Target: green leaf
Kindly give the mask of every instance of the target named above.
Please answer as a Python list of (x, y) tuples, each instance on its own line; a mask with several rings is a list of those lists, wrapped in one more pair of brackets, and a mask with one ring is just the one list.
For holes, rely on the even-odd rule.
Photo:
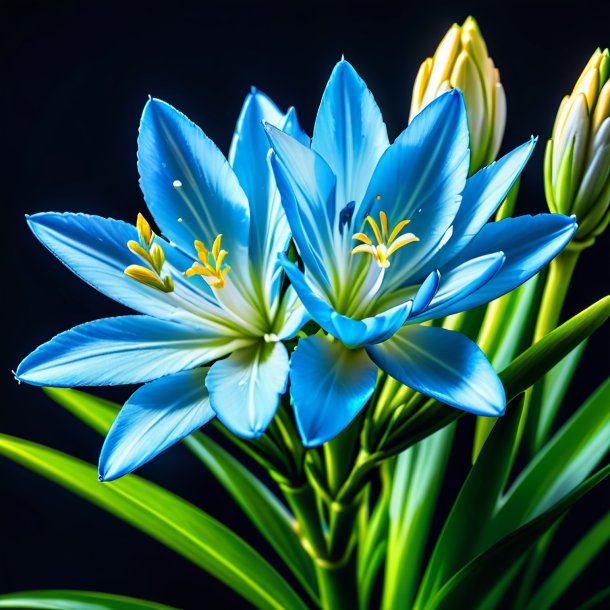
[(68, 610), (176, 610), (175, 608), (165, 605), (123, 596), (95, 592), (62, 590), (42, 590), (38, 591), (29, 591), (0, 595), (0, 608), (5, 608), (13, 610), (20, 609)]
[(438, 593), (423, 606), (427, 610), (454, 610), (458, 608), (476, 608), (488, 595), (505, 575), (507, 567), (523, 560), (525, 554), (548, 529), (562, 517), (569, 508), (603, 481), (610, 473), (610, 465), (586, 480), (561, 501), (531, 521), (512, 532), (470, 562), (449, 580)]
[[(610, 314), (610, 295), (600, 300), (561, 325), (529, 348), (514, 360), (499, 374), (504, 386), (508, 402), (535, 383), (576, 347), (597, 330), (607, 319)], [(452, 408), (431, 399), (423, 407), (405, 421), (398, 422), (397, 429), (389, 438), (388, 445), (382, 447), (380, 453), (384, 458), (400, 452), (464, 415), (462, 411)]]
[(610, 586), (600, 591), (591, 597), (585, 602), (575, 610), (607, 610), (608, 606), (608, 601), (610, 598)]
[(311, 559), (302, 546), (296, 532), (296, 521), (275, 495), (234, 457), (209, 437), (198, 431), (184, 439), (185, 444), (205, 465), (228, 492), (291, 570), (314, 601), (318, 598), (315, 568)]
[(82, 391), (69, 388), (58, 388), (44, 387), (43, 390), (50, 398), (92, 428), (101, 435), (105, 436), (108, 432), (121, 407), (118, 404)]
[[(518, 288), (489, 304), (477, 341), (479, 346), (487, 356), (496, 370), (501, 370), (508, 366), (522, 348), (531, 345), (531, 335), (534, 325), (530, 312), (539, 298), (539, 275), (536, 275)], [(473, 446), (473, 462), (475, 461), (485, 441), (498, 418), (477, 417), (475, 435)]]
[(488, 542), (492, 542), (541, 513), (569, 493), (589, 475), (601, 461), (610, 446), (610, 377), (589, 398), (564, 426), (524, 469), (501, 501), (499, 509), (487, 529), (485, 537)]
[(286, 608), (305, 610), (306, 606), (274, 568), (249, 545), (222, 524), (186, 501), (158, 486), (133, 475), (129, 475), (111, 483), (98, 483), (97, 470), (94, 466), (62, 453), (28, 441), (0, 434), (0, 454), (59, 484), (131, 524), (185, 557), (220, 580), (259, 608), (279, 610)]
[(560, 407), (585, 350), (588, 341), (585, 341), (579, 345), (565, 358), (554, 367), (540, 383), (542, 387), (537, 391), (538, 385), (534, 388), (530, 405), (531, 410), (537, 411), (537, 416), (531, 424), (536, 427), (532, 432), (535, 448), (540, 448), (548, 438)]
[[(196, 432), (182, 441), (210, 471), (233, 498), (299, 580), (309, 595), (315, 600), (317, 599), (317, 582), (313, 563), (303, 548), (296, 534), (296, 523), (294, 519), (273, 493), (233, 456), (210, 438), (200, 432)], [(120, 405), (78, 390), (59, 388), (45, 388), (44, 391), (56, 402), (104, 436), (108, 431), (119, 409)]]
[(589, 530), (566, 556), (539, 588), (526, 606), (526, 610), (548, 610), (558, 601), (566, 590), (610, 540), (610, 511)]
[(422, 570), (422, 557), (425, 550), (432, 519), (452, 445), (455, 426), (451, 425), (430, 436), (398, 456), (392, 479), (392, 492), (390, 504), (390, 522), (388, 536), (386, 565), (382, 604), (383, 610), (391, 610), (400, 606), (411, 607)]
[(434, 549), (418, 594), (416, 607), (421, 607), (442, 587), (444, 583), (470, 561), (480, 550), (481, 524), (486, 522), (493, 514), (509, 473), (515, 440), (523, 408), (523, 396), (517, 404), (511, 403), (507, 409), (507, 414), (499, 419), (483, 447), (479, 457), (471, 469), (449, 514)]
[(610, 314), (610, 296), (607, 296), (589, 307), (566, 322), (545, 336), (515, 359), (509, 366), (499, 374), (506, 391), (507, 399), (511, 399), (531, 386), (583, 341), (596, 331), (607, 319)]
[(389, 507), (391, 494), (390, 475), (392, 461), (385, 461), (381, 467), (382, 481), (382, 489), (375, 503), (371, 516), (367, 520), (366, 525), (360, 529), (361, 538), (357, 547), (357, 577), (359, 594), (360, 610), (366, 610), (369, 605), (374, 586), (386, 552), (389, 521)]

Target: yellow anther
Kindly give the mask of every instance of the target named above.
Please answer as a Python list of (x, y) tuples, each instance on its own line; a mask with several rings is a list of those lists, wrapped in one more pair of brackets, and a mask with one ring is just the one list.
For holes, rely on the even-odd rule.
[(127, 243), (128, 249), (135, 254), (148, 265), (148, 267), (140, 265), (129, 265), (124, 272), (127, 276), (145, 285), (167, 293), (174, 291), (174, 284), (172, 279), (169, 275), (162, 277), (161, 274), (165, 261), (165, 255), (161, 246), (157, 243), (153, 243), (154, 235), (149, 224), (142, 214), (138, 214), (136, 226), (141, 243), (131, 240)]
[(388, 221), (385, 212), (381, 211), (380, 210), (379, 218), (380, 216), (380, 221), (382, 229), (383, 236), (387, 241), (389, 232), (388, 229)]
[(153, 262), (152, 258), (150, 254), (147, 250), (134, 240), (130, 240), (127, 245), (130, 250), (141, 258), (147, 262), (152, 266)]
[(174, 290), (173, 282), (169, 276), (161, 280), (157, 274), (150, 269), (139, 265), (130, 265), (124, 270), (124, 274), (140, 283), (167, 293)]
[(228, 251), (221, 249), (222, 234), (219, 234), (214, 240), (211, 253), (212, 257), (212, 263), (210, 263), (210, 252), (201, 241), (195, 239), (194, 243), (200, 262), (195, 262), (185, 273), (186, 277), (191, 277), (195, 275), (199, 275), (211, 286), (215, 288), (221, 288), (225, 286), (226, 280), (226, 275), (230, 269), (230, 266), (222, 266)]
[(149, 224), (141, 213), (138, 213), (136, 225), (139, 235), (144, 244), (148, 247), (150, 247), (152, 242), (153, 237), (153, 233), (151, 228)]
[(378, 243), (383, 243), (384, 241), (380, 230), (378, 225), (374, 219), (370, 216), (365, 217), (365, 222), (368, 222), (372, 229), (376, 239), (377, 239)]
[(152, 266), (159, 275), (163, 266), (165, 262), (165, 255), (163, 249), (156, 243), (151, 246), (150, 252), (150, 256), (152, 260)]
[[(408, 244), (419, 240), (414, 234), (410, 233), (401, 234), (401, 232), (410, 221), (408, 220), (403, 220), (396, 224), (390, 233), (389, 229), (388, 220), (386, 213), (380, 210), (379, 219), (379, 224), (370, 216), (365, 217), (365, 222), (369, 224), (374, 234), (377, 244), (374, 244), (369, 236), (362, 232), (354, 234), (353, 239), (363, 242), (352, 249), (352, 254), (362, 253), (371, 255), (377, 262), (380, 267), (385, 269), (390, 266), (389, 257), (400, 248)], [(381, 199), (378, 195), (377, 199)]]

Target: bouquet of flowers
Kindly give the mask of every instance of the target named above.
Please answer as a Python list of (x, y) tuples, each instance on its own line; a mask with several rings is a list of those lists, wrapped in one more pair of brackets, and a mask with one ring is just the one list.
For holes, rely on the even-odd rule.
[[(451, 28), (432, 57), (422, 63), (413, 90), (409, 126), (390, 144), (380, 110), (357, 70), (343, 58), (334, 68), (323, 94), (311, 138), (300, 126), (294, 107), (285, 112), (255, 88), (245, 100), (227, 158), (195, 124), (168, 103), (150, 98), (143, 111), (138, 138), (138, 172), (147, 210), (134, 224), (85, 214), (48, 212), (27, 218), (37, 239), (81, 279), (138, 314), (95, 320), (59, 334), (26, 357), (15, 371), (17, 380), (42, 387), (48, 396), (105, 437), (98, 467), (30, 441), (0, 434), (0, 454), (69, 489), (148, 534), (223, 582), (255, 607), (266, 609), (491, 609), (540, 610), (552, 607), (610, 539), (610, 513), (600, 519), (557, 563), (547, 553), (566, 513), (603, 481), (610, 471), (601, 464), (610, 445), (610, 385), (607, 381), (558, 428), (555, 422), (589, 337), (610, 314), (610, 296), (558, 326), (562, 305), (581, 252), (595, 243), (610, 221), (610, 61), (608, 51), (596, 51), (561, 106), (545, 153), (544, 178), (549, 214), (514, 216), (520, 175), (537, 142), (534, 137), (497, 160), (506, 122), (506, 101), (500, 78), (474, 18)], [(272, 549), (271, 561), (204, 510), (131, 472), (180, 440), (227, 491)], [(164, 608), (168, 606), (102, 593), (75, 591), (36, 591), (0, 596), (0, 608)], [(445, 473), (453, 454), (456, 423), (462, 418), (476, 418), (471, 467), (439, 532), (432, 525)], [(72, 387), (143, 383), (122, 407)], [(609, 589), (593, 595), (583, 608), (595, 608), (610, 597)], [(251, 471), (255, 463), (268, 473), (263, 480)]]

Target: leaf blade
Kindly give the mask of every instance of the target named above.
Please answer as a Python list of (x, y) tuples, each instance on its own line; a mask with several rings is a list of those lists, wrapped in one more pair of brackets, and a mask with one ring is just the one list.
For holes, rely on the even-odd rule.
[(38, 591), (26, 591), (0, 595), (0, 607), (12, 610), (21, 609), (60, 610), (178, 610), (166, 605), (119, 595), (95, 592), (71, 590), (40, 590)]
[(97, 468), (58, 451), (25, 440), (0, 434), (0, 454), (53, 481), (133, 525), (185, 557), (226, 584), (259, 608), (278, 610), (284, 607), (306, 610), (306, 606), (275, 569), (244, 541), (216, 520), (186, 501), (156, 485), (131, 474), (115, 482), (102, 484), (97, 481)]

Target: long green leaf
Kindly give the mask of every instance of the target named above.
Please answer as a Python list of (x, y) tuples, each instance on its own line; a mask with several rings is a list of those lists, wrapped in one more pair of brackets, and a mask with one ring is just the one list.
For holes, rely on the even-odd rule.
[(507, 398), (511, 399), (531, 386), (554, 366), (594, 332), (606, 321), (610, 314), (610, 296), (606, 296), (554, 330), (524, 352), (511, 363), (500, 375), (506, 391)]
[(536, 516), (558, 501), (584, 480), (599, 464), (610, 447), (610, 378), (601, 385), (534, 459), (528, 464), (502, 499), (499, 508), (486, 533), (485, 538), (489, 544)]
[(607, 610), (608, 606), (608, 602), (610, 599), (610, 586), (593, 595), (575, 610)]
[[(533, 332), (533, 323), (529, 314), (534, 304), (539, 297), (539, 275), (536, 275), (518, 288), (489, 304), (477, 340), (479, 346), (487, 356), (496, 370), (502, 370), (514, 359), (526, 341), (528, 346), (531, 342), (530, 325)], [(473, 462), (475, 461), (485, 441), (497, 419), (489, 417), (478, 417), (476, 422), (475, 437), (473, 445)]]
[(555, 602), (559, 600), (566, 590), (610, 540), (610, 511), (595, 524), (567, 555), (538, 589), (527, 605), (526, 610), (547, 610), (552, 607)]
[[(499, 374), (509, 402), (541, 378), (576, 347), (591, 335), (606, 321), (610, 314), (610, 295), (595, 303), (558, 327), (524, 352)], [(391, 436), (387, 446), (382, 447), (380, 453), (385, 457), (399, 453), (462, 416), (463, 412), (434, 401), (430, 400), (416, 413), (403, 422), (398, 422), (398, 430)]]
[(314, 601), (318, 599), (316, 575), (313, 563), (301, 544), (296, 531), (296, 521), (274, 494), (261, 482), (255, 477), (228, 452), (206, 435), (196, 432), (183, 441), (191, 450), (208, 468), (242, 509), (252, 522), (268, 541), (297, 578)]
[[(310, 558), (304, 550), (295, 531), (295, 520), (272, 492), (228, 452), (206, 435), (197, 432), (183, 440), (186, 445), (205, 465), (234, 499), (299, 580), (312, 599), (317, 600), (317, 584), (314, 566)], [(60, 388), (45, 388), (45, 392), (56, 402), (61, 405), (78, 418), (103, 435), (107, 433), (116, 415), (120, 405), (78, 390)]]
[(365, 526), (361, 528), (361, 537), (357, 549), (357, 574), (360, 610), (368, 609), (370, 600), (377, 577), (385, 556), (387, 541), (389, 521), (389, 507), (391, 495), (391, 486), (390, 482), (392, 467), (391, 461), (386, 461), (381, 468), (382, 478), (382, 489), (377, 499), (372, 513)]
[(41, 590), (22, 592), (0, 595), (0, 607), (12, 610), (21, 609), (64, 610), (176, 610), (175, 608), (165, 605), (123, 596), (95, 592), (64, 590)]
[(411, 607), (422, 570), (422, 558), (425, 548), (432, 519), (452, 445), (455, 426), (451, 425), (437, 432), (403, 453), (397, 459), (393, 477), (385, 577), (382, 604), (383, 610), (391, 610), (400, 606)]
[(185, 557), (223, 582), (259, 608), (279, 610), (286, 608), (305, 610), (306, 606), (274, 568), (249, 545), (222, 524), (184, 500), (156, 485), (132, 475), (110, 483), (100, 484), (97, 479), (97, 469), (91, 465), (59, 452), (28, 441), (0, 434), (0, 454), (59, 484), (131, 524)]
[(523, 407), (523, 397), (517, 404), (511, 403), (507, 410), (507, 414), (499, 419), (483, 447), (479, 457), (471, 469), (449, 514), (434, 549), (419, 591), (416, 607), (421, 607), (440, 589), (447, 580), (470, 561), (480, 550), (481, 524), (487, 521), (494, 514), (498, 500), (508, 477), (514, 445)]
[(537, 411), (537, 417), (533, 418), (531, 424), (533, 429), (530, 434), (535, 453), (541, 448), (548, 438), (560, 407), (585, 350), (587, 340), (575, 348), (570, 354), (554, 367), (540, 383), (542, 387), (538, 390), (538, 384), (532, 392), (530, 407), (533, 411)]
[(72, 414), (103, 436), (107, 434), (120, 408), (118, 404), (102, 398), (95, 396), (83, 391), (67, 388), (56, 388), (46, 387), (42, 389), (52, 400), (62, 406)]
[(458, 608), (476, 608), (487, 596), (505, 575), (507, 567), (523, 560), (525, 554), (548, 529), (564, 515), (569, 508), (603, 481), (610, 473), (610, 465), (586, 480), (561, 501), (531, 521), (514, 531), (471, 561), (448, 581), (438, 593), (423, 606), (427, 610), (454, 610)]

